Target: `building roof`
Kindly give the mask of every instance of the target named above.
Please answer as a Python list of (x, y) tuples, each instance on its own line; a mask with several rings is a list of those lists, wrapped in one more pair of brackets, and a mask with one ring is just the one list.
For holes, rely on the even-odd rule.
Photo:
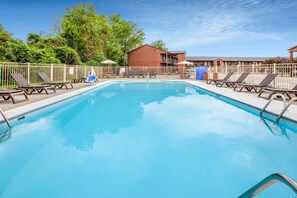
[(132, 50), (129, 52), (127, 53), (130, 53), (143, 47), (146, 46), (160, 50), (164, 53), (175, 54), (180, 54), (181, 53), (186, 54), (186, 51), (165, 51), (161, 49), (160, 49), (148, 44), (145, 44), (141, 46)]
[(218, 60), (227, 61), (244, 62), (249, 62), (256, 61), (256, 62), (260, 61), (260, 62), (264, 61), (269, 58), (267, 57), (229, 57), (211, 56), (188, 56), (187, 55), (186, 60), (191, 61), (211, 61)]
[(170, 51), (171, 54), (186, 54), (186, 51)]
[(297, 51), (297, 45), (293, 47), (287, 50), (291, 51), (289, 50), (295, 50), (296, 49)]
[(165, 53), (170, 53), (168, 52), (163, 50), (155, 47), (148, 44), (145, 44), (143, 45), (128, 52), (129, 53), (130, 53), (141, 48), (146, 46), (157, 49), (164, 52)]

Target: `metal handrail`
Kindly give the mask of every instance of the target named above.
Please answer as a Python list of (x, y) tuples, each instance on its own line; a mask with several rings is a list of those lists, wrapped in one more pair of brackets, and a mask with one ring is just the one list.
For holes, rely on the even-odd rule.
[(284, 108), (286, 108), (286, 98), (281, 94), (276, 94), (272, 96), (268, 102), (263, 108), (260, 113), (260, 116), (262, 116), (262, 114), (266, 109), (272, 101), (272, 100), (278, 96), (282, 97), (284, 104)]
[(294, 101), (297, 101), (297, 97), (294, 98), (293, 97), (282, 111), (277, 118), (277, 123), (279, 120), (283, 115), (289, 107)]
[(12, 126), (10, 122), (0, 107), (0, 112), (5, 121), (9, 127), (10, 128), (12, 128)]
[(287, 185), (288, 186), (297, 194), (297, 184), (294, 180), (287, 176), (279, 173), (275, 173), (267, 177), (254, 186), (244, 193), (237, 198), (249, 198), (253, 197), (257, 195), (271, 186), (279, 182), (281, 182)]

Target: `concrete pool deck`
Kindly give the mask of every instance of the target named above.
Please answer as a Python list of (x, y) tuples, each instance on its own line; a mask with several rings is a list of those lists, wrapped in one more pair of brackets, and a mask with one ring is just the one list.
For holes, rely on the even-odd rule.
[[(9, 119), (17, 118), (28, 113), (56, 103), (64, 100), (68, 98), (74, 97), (82, 94), (93, 89), (103, 86), (111, 82), (122, 81), (152, 82), (155, 81), (173, 81), (186, 82), (190, 84), (220, 95), (254, 107), (260, 109), (264, 107), (268, 101), (267, 99), (259, 98), (256, 93), (245, 92), (241, 92), (241, 93), (233, 91), (233, 89), (223, 87), (221, 88), (214, 85), (209, 85), (202, 81), (192, 80), (160, 79), (145, 79), (103, 79), (99, 82), (94, 85), (88, 86), (84, 83), (80, 83), (74, 84), (74, 89), (64, 90), (66, 89), (58, 90), (57, 89), (57, 93), (48, 95), (44, 94), (35, 94), (29, 95), (29, 100), (15, 104), (10, 101), (0, 100), (0, 106), (1, 108)], [(284, 106), (282, 100), (274, 100), (267, 109), (268, 112), (278, 115), (282, 110)], [(296, 121), (297, 121), (297, 107), (296, 102), (287, 110), (283, 117)], [(15, 99), (20, 100), (24, 99), (20, 95)], [(0, 120), (4, 120), (1, 116)]]
[[(184, 80), (190, 84), (197, 86), (206, 90), (237, 101), (256, 108), (261, 109), (267, 104), (269, 100), (268, 99), (260, 98), (258, 97), (258, 93), (252, 92), (242, 91), (244, 92), (239, 92), (233, 91), (233, 88), (222, 87), (218, 87), (214, 85), (209, 85), (204, 82), (200, 81), (188, 81)], [(278, 116), (283, 109), (284, 105), (283, 101), (278, 99), (274, 99), (267, 108), (266, 111), (272, 113)], [(296, 121), (297, 121), (297, 107), (296, 102), (290, 106), (288, 110), (284, 113), (283, 117)], [(263, 94), (263, 96), (267, 96), (265, 95)]]

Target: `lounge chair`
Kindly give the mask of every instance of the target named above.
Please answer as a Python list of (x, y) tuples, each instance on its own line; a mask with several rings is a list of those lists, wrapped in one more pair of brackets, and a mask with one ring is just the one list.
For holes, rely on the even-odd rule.
[(144, 78), (145, 77), (144, 72), (145, 71), (141, 71), (137, 73), (137, 76), (138, 78), (143, 77)]
[(217, 84), (219, 83), (217, 82), (226, 81), (234, 74), (234, 72), (230, 72), (222, 79), (208, 79), (206, 82), (206, 84), (211, 84), (213, 81), (216, 85)]
[(236, 81), (232, 81), (228, 80), (224, 81), (219, 81), (216, 86), (221, 87), (225, 84), (227, 87), (232, 87), (234, 88), (236, 84), (241, 83), (243, 83), (246, 78), (249, 74), (250, 73), (242, 73), (238, 78)]
[(123, 77), (130, 78), (130, 77), (133, 78), (135, 77), (136, 72), (133, 70), (128, 70), (130, 71), (126, 71), (123, 76)]
[(188, 79), (192, 76), (190, 74), (185, 74), (185, 79)]
[(124, 73), (123, 71), (122, 77), (125, 78), (129, 78), (129, 71), (127, 69)]
[(15, 73), (10, 75), (12, 76), (12, 77), (18, 85), (18, 89), (22, 90), (26, 92), (26, 94), (30, 95), (34, 92), (37, 91), (37, 93), (42, 93), (40, 92), (45, 91), (46, 94), (49, 94), (48, 90), (52, 90), (54, 94), (56, 92), (54, 87), (46, 85), (29, 85), (25, 78), (19, 73)]
[(136, 73), (134, 70), (130, 70), (129, 73), (129, 77), (130, 77), (134, 78)]
[(57, 88), (58, 87), (59, 89), (63, 88), (64, 85), (66, 89), (69, 89), (67, 85), (69, 85), (71, 89), (72, 87), (73, 89), (73, 86), (71, 82), (55, 82), (51, 81), (51, 80), (46, 73), (38, 73), (39, 77), (45, 82), (42, 84), (47, 85), (51, 85), (55, 87), (53, 88)]
[(149, 77), (152, 78), (156, 78), (156, 74), (155, 71), (149, 71)]
[(186, 73), (181, 73), (183, 74), (180, 74), (181, 79), (189, 79), (191, 75)]
[(83, 82), (86, 80), (86, 76), (85, 78), (81, 70), (79, 70), (77, 71), (78, 77), (77, 79), (73, 79), (73, 81), (74, 83)]
[[(257, 94), (262, 88), (269, 86), (270, 83), (274, 80), (277, 75), (278, 74), (267, 74), (267, 75), (258, 85), (245, 83), (239, 83), (235, 86), (233, 90), (236, 91), (240, 92), (244, 89), (245, 89), (250, 92), (250, 91), (254, 90)], [(257, 89), (260, 88), (260, 90)]]
[(28, 96), (27, 95), (24, 91), (20, 90), (0, 90), (0, 96), (2, 96), (4, 100), (8, 100), (11, 99), (14, 104), (17, 103), (17, 102), (14, 97), (14, 96), (19, 95), (24, 95), (25, 99), (28, 100), (29, 100)]
[[(276, 88), (268, 87), (264, 88), (259, 92), (258, 97), (266, 98), (267, 99), (271, 99), (271, 97), (275, 94), (279, 93), (285, 95), (291, 100), (293, 98), (289, 95), (291, 94), (295, 94), (293, 95), (297, 96), (297, 84), (291, 89), (280, 88)], [(261, 96), (263, 92), (264, 93), (267, 92), (269, 93), (268, 97), (265, 97)]]

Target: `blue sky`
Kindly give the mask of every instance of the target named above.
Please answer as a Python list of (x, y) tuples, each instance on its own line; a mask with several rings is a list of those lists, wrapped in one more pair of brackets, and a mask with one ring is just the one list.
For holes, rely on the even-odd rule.
[[(165, 42), (169, 50), (185, 50), (188, 56), (246, 56), (261, 57), (288, 56), (287, 48), (297, 45), (297, 0), (157, 0), (94, 0), (90, 2), (95, 4), (98, 14), (109, 14), (118, 13), (125, 19), (135, 23), (144, 30), (146, 36), (145, 43), (149, 44), (153, 41), (161, 39)], [(78, 0), (1, 0), (0, 9), (0, 23), (17, 38), (25, 40), (28, 33), (38, 33), (42, 31), (48, 32), (60, 16), (66, 12), (65, 7), (88, 1)]]

